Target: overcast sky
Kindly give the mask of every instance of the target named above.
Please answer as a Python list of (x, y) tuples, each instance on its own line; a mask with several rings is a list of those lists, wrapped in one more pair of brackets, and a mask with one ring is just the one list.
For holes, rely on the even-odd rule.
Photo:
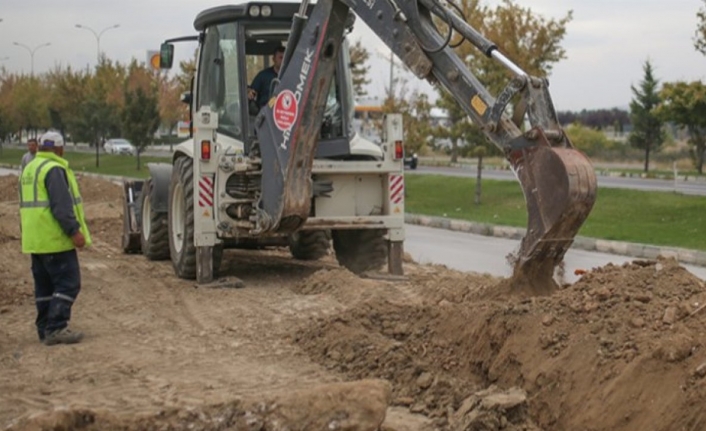
[[(632, 97), (629, 85), (638, 83), (643, 77), (642, 67), (647, 58), (652, 62), (657, 78), (664, 82), (683, 80), (697, 80), (706, 78), (706, 58), (694, 50), (692, 41), (696, 27), (696, 14), (704, 0), (514, 0), (520, 5), (548, 17), (561, 18), (571, 9), (574, 14), (563, 43), (568, 58), (555, 65), (550, 80), (550, 87), (557, 110), (572, 110), (627, 107)], [(164, 38), (194, 34), (193, 19), (203, 9), (228, 3), (223, 0), (124, 0), (116, 1), (94, 0), (0, 0), (0, 64), (12, 72), (30, 73), (31, 64), (29, 51), (12, 43), (17, 42), (33, 48), (48, 42), (52, 45), (36, 49), (34, 57), (34, 73), (45, 72), (57, 64), (79, 67), (94, 66), (96, 61), (96, 38), (90, 31), (76, 28), (76, 24), (87, 26), (98, 32), (117, 23), (119, 28), (107, 30), (100, 39), (100, 50), (112, 58), (126, 63), (133, 57), (144, 62), (147, 50), (157, 49)], [(372, 82), (368, 88), (371, 95), (383, 93), (389, 77), (389, 63), (375, 53), (370, 61)], [(385, 53), (385, 47), (368, 28), (359, 20), (352, 37), (362, 39), (366, 47)], [(177, 60), (190, 54), (194, 50), (185, 45), (177, 47)], [(429, 86), (419, 85), (421, 90), (434, 92)], [(486, 0), (487, 4), (494, 5), (499, 1)]]

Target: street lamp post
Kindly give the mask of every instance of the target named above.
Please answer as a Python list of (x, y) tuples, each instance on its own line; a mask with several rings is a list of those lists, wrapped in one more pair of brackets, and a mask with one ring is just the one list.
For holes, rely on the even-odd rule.
[(91, 32), (95, 36), (97, 44), (97, 64), (100, 63), (100, 39), (105, 32), (112, 29), (118, 28), (120, 24), (116, 24), (105, 28), (98, 33), (90, 27), (76, 23), (75, 27), (81, 29), (87, 30)]
[(394, 52), (390, 49), (389, 55), (381, 50), (377, 49), (377, 54), (379, 57), (384, 59), (389, 60), (390, 65), (389, 72), (389, 79), (388, 98), (393, 99), (395, 96), (395, 79), (394, 68), (403, 68), (394, 57)]
[(50, 46), (51, 44), (52, 43), (48, 43), (42, 44), (37, 46), (33, 49), (26, 45), (17, 42), (13, 42), (14, 45), (24, 48), (30, 53), (31, 61), (31, 75), (34, 76), (34, 55), (36, 51), (44, 47)]
[[(100, 40), (102, 36), (106, 31), (120, 27), (119, 24), (112, 25), (103, 29), (99, 32), (97, 32), (90, 27), (80, 24), (76, 24), (75, 27), (79, 29), (83, 29), (91, 32), (94, 36), (96, 40), (97, 44), (97, 59), (96, 68), (100, 65), (101, 54), (100, 47)], [(96, 136), (95, 148), (96, 152), (96, 167), (99, 167), (100, 151), (99, 137)]]

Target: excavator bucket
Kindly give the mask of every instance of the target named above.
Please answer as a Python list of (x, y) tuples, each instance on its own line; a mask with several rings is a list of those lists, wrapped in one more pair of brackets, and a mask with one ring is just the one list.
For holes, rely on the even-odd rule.
[(521, 243), (514, 267), (514, 277), (536, 285), (551, 282), (555, 268), (562, 260), (573, 241), (575, 236), (589, 214), (596, 199), (597, 183), (593, 166), (585, 155), (572, 147), (552, 147), (548, 145), (535, 145), (511, 151), (509, 159), (512, 164), (525, 196), (528, 214), (528, 225), (526, 234)]

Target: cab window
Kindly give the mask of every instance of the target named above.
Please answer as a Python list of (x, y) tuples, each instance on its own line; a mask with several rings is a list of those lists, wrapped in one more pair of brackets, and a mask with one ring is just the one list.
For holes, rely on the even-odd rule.
[(219, 115), (219, 127), (217, 131), (242, 140), (243, 130), (240, 102), (240, 73), (238, 59), (237, 27), (235, 23), (227, 23), (207, 28), (200, 58), (198, 85), (198, 93), (197, 108), (208, 106)]

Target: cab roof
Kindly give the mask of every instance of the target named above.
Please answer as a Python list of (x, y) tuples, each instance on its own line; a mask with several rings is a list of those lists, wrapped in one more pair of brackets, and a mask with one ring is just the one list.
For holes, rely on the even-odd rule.
[[(296, 2), (249, 2), (240, 4), (219, 6), (207, 9), (198, 14), (194, 22), (194, 26), (197, 31), (203, 31), (207, 26), (240, 20), (246, 20), (254, 22), (267, 22), (278, 21), (291, 23), (293, 15), (299, 11), (300, 3)], [(249, 14), (250, 6), (257, 6), (261, 11), (262, 5), (267, 5), (271, 7), (271, 14), (267, 17), (260, 15), (256, 17)], [(309, 5), (308, 12), (313, 8), (313, 5)]]

